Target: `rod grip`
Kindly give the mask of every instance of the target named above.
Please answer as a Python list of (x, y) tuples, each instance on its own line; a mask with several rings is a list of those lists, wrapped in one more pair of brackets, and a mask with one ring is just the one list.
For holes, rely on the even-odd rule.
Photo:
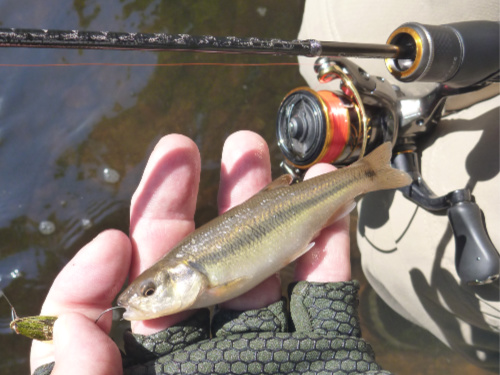
[(392, 58), (386, 59), (386, 64), (391, 74), (399, 80), (405, 82), (419, 81), (424, 82), (444, 82), (449, 86), (455, 88), (465, 87), (491, 80), (498, 80), (499, 66), (500, 23), (492, 21), (469, 21), (444, 25), (425, 25), (417, 23), (405, 23), (392, 33), (387, 42), (413, 52), (403, 58)]

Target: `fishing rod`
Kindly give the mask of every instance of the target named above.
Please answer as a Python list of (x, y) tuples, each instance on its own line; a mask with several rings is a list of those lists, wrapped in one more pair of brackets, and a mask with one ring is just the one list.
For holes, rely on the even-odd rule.
[(264, 39), (254, 37), (243, 38), (232, 36), (224, 36), (220, 37), (208, 35), (196, 36), (185, 34), (110, 32), (106, 31), (91, 31), (0, 28), (0, 47), (60, 48), (71, 49), (140, 50), (167, 51), (183, 51), (217, 53), (234, 53), (283, 55), (317, 57), (324, 55), (331, 55), (347, 57), (386, 58), (399, 58), (410, 57), (412, 52), (404, 46), (385, 44), (378, 44), (320, 41), (312, 39), (302, 40)]
[(263, 54), (316, 57), (326, 56), (385, 59), (386, 66), (392, 76), (403, 82), (443, 82), (452, 87), (460, 88), (499, 80), (498, 55), (499, 23), (490, 21), (471, 21), (444, 25), (425, 25), (412, 22), (401, 25), (390, 36), (385, 44), (340, 42), (333, 41), (265, 39), (255, 37), (217, 36), (206, 35), (194, 36), (187, 34), (143, 33), (92, 31), (0, 28), (0, 47), (61, 48), (76, 49), (135, 50), (164, 51), (186, 51), (195, 52)]

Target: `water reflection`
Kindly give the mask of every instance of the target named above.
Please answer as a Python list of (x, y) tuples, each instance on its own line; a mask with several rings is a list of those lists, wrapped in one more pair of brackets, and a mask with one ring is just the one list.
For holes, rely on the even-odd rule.
[[(174, 132), (184, 133), (196, 141), (202, 154), (203, 172), (196, 221), (200, 223), (215, 215), (220, 155), (224, 138), (234, 131), (248, 128), (258, 131), (273, 145), (275, 111), (284, 93), (303, 82), (295, 68), (179, 67), (175, 68), (120, 66), (68, 66), (64, 67), (0, 67), (0, 147), (0, 289), (4, 290), (21, 316), (36, 315), (55, 276), (80, 247), (105, 228), (117, 228), (127, 232), (130, 198), (141, 176), (147, 156), (162, 135)], [(154, 0), (122, 1), (87, 0), (36, 2), (27, 7), (25, 2), (2, 0), (0, 4), (0, 23), (2, 27), (137, 31), (190, 32), (194, 34), (208, 34), (295, 38), (300, 25), (302, 1), (286, 1), (288, 12), (282, 12), (284, 2), (211, 2), (197, 1), (188, 3)], [(199, 61), (246, 62), (275, 61), (273, 57), (223, 56), (120, 51), (83, 51), (32, 49), (2, 49), (0, 64), (107, 63), (141, 64)], [(0, 372), (4, 374), (28, 373), (29, 340), (7, 333), (10, 314), (9, 305), (0, 302)], [(8, 276), (16, 270), (22, 276), (15, 278)]]

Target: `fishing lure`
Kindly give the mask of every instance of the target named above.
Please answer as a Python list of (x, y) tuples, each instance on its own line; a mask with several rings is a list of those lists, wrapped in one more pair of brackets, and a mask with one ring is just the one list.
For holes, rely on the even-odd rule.
[(52, 316), (39, 316), (19, 317), (16, 312), (13, 306), (5, 294), (0, 290), (0, 297), (4, 296), (11, 308), (12, 317), (12, 321), (10, 324), (10, 328), (16, 333), (27, 337), (33, 339), (41, 341), (51, 341), (53, 337), (53, 326), (58, 317)]
[[(11, 308), (12, 317), (12, 321), (10, 324), (10, 328), (15, 332), (26, 337), (40, 341), (52, 341), (53, 337), (53, 326), (58, 317), (52, 316), (39, 316), (19, 317), (10, 301), (4, 293), (0, 289), (0, 297), (4, 296)], [(123, 308), (118, 306), (117, 306), (106, 309), (102, 312), (95, 321), (96, 324), (103, 315), (108, 312), (113, 310)]]

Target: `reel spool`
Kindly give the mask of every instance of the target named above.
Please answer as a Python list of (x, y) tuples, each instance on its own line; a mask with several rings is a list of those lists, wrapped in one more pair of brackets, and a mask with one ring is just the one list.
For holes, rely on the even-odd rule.
[(307, 87), (301, 87), (293, 90), (286, 95), (278, 110), (277, 129), (278, 144), (285, 157), (285, 163), (290, 167), (301, 170), (307, 169), (314, 164), (320, 162), (332, 163), (338, 165), (347, 165), (364, 156), (367, 148), (368, 136), (368, 117), (360, 95), (355, 85), (349, 76), (336, 64), (329, 60), (316, 66), (319, 82), (324, 83), (340, 78), (342, 92), (335, 93), (330, 91), (315, 91)]

